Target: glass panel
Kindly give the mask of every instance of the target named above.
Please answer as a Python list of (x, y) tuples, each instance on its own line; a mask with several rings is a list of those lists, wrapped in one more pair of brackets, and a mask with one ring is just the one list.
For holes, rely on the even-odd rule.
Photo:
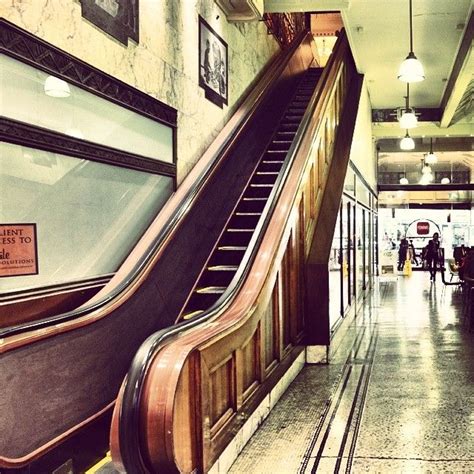
[(339, 319), (342, 314), (342, 267), (341, 231), (341, 212), (339, 212), (336, 224), (330, 256), (329, 263), (329, 289), (330, 323), (330, 327), (334, 326), (335, 322)]
[(342, 210), (342, 230), (343, 234), (342, 245), (342, 271), (343, 279), (344, 311), (349, 306), (351, 301), (350, 288), (350, 271), (351, 267), (350, 256), (350, 204), (345, 200)]
[(370, 211), (365, 211), (365, 243), (364, 247), (365, 251), (365, 287), (369, 287), (371, 284), (372, 278), (371, 267), (372, 269), (371, 263), (373, 258), (372, 253), (371, 238), (372, 240), (371, 231), (371, 222), (372, 220)]
[(350, 250), (351, 268), (352, 270), (350, 278), (351, 278), (351, 295), (354, 296), (356, 295), (357, 279), (357, 267), (358, 263), (356, 260), (356, 244), (357, 240), (356, 229), (356, 213), (355, 204), (350, 203), (351, 214), (350, 241)]
[(356, 186), (357, 200), (362, 203), (368, 207), (370, 206), (370, 193), (363, 182), (357, 177), (356, 178)]
[(20, 121), (38, 126), (78, 138), (171, 163), (173, 162), (173, 137), (172, 128), (127, 109), (54, 77), (5, 55), (0, 55), (0, 102), (2, 106), (2, 115)]
[(0, 143), (0, 187), (2, 194), (0, 205), (0, 223), (37, 223), (39, 275), (0, 278), (0, 291), (7, 291), (42, 286), (110, 273), (116, 270), (172, 192), (172, 178), (155, 175), (5, 143)]
[(359, 205), (356, 208), (356, 272), (356, 286), (357, 284), (356, 293), (358, 297), (362, 294), (364, 285), (364, 264), (365, 266), (364, 257), (364, 225), (363, 210)]
[(344, 184), (344, 192), (352, 196), (356, 195), (355, 194), (355, 175), (354, 171), (350, 168), (348, 168), (347, 171)]

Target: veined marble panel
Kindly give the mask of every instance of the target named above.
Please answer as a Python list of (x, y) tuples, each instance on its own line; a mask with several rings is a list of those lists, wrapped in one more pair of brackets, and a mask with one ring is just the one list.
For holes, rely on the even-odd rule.
[[(269, 35), (264, 22), (228, 23), (223, 13), (213, 0), (140, 0), (140, 44), (131, 41), (126, 47), (81, 16), (81, 6), (78, 1), (64, 0), (13, 0), (0, 2), (0, 15), (20, 27), (111, 75), (141, 90), (178, 110), (177, 164), (178, 168), (178, 183), (184, 178), (234, 111), (235, 105), (262, 69), (279, 50), (276, 41)], [(207, 100), (198, 84), (198, 18), (200, 14), (228, 44), (229, 90), (229, 104), (221, 109)]]

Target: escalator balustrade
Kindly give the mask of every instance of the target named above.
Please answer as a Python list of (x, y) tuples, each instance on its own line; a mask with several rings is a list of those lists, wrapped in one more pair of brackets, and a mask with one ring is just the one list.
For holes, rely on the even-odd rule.
[(199, 315), (214, 304), (225, 291), (237, 271), (279, 174), (320, 76), (323, 70), (319, 68), (310, 68), (304, 75), (277, 128), (270, 142), (254, 172), (223, 232), (208, 260), (178, 320), (187, 320)]

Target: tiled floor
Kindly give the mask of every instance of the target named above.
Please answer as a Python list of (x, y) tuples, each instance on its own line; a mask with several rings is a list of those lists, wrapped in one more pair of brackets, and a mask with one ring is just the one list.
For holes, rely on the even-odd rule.
[(416, 272), (409, 278), (399, 277), (397, 281), (380, 283), (352, 326), (345, 345), (347, 351), (340, 350), (329, 366), (309, 366), (304, 369), (232, 466), (230, 473), (258, 474), (347, 472), (402, 473), (431, 472), (474, 473), (474, 333), (468, 333), (461, 314), (461, 297), (457, 287), (446, 287), (439, 280), (431, 285), (428, 274)]

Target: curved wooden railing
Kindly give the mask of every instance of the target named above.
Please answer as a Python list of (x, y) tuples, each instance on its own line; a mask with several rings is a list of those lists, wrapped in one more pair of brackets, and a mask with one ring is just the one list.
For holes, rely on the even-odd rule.
[[(139, 351), (125, 380), (115, 409), (111, 435), (112, 456), (116, 465), (127, 472), (207, 472), (247, 418), (301, 351), (305, 327), (304, 293), (314, 282), (305, 281), (303, 269), (320, 212), (336, 138), (339, 134), (344, 114), (349, 122), (346, 126), (353, 130), (362, 80), (356, 73), (346, 37), (342, 34), (314, 94), (253, 237), (247, 249), (243, 264), (221, 299), (200, 317), (201, 324), (185, 332), (177, 330), (159, 333), (149, 338)], [(347, 132), (343, 136), (350, 144), (353, 134)], [(348, 97), (350, 84), (353, 92)]]
[[(272, 97), (288, 90), (304, 69), (298, 50), (310, 51), (308, 40), (303, 44), (303, 35), (294, 46), (276, 59), (198, 163), (166, 205), (110, 282), (86, 304), (76, 310), (42, 320), (0, 330), (0, 382), (2, 398), (12, 400), (0, 410), (0, 467), (19, 467), (29, 463), (99, 417), (113, 406), (121, 383), (140, 344), (151, 334), (164, 327), (172, 326), (175, 318), (172, 307), (182, 307), (183, 301), (165, 299), (163, 295), (175, 297), (176, 290), (191, 291), (183, 283), (184, 268), (188, 271), (188, 279), (195, 281), (189, 266), (197, 264), (196, 245), (205, 254), (205, 239), (196, 243), (196, 229), (209, 238), (220, 233), (219, 218), (224, 226), (226, 209), (234, 206), (231, 198), (238, 197), (247, 178), (241, 168), (235, 173), (234, 155), (239, 152), (247, 139), (267, 128), (271, 129), (272, 116), (268, 125), (264, 119), (271, 112), (277, 114), (280, 106)], [(222, 197), (222, 188), (217, 185), (224, 174), (229, 180), (229, 203), (216, 203), (215, 195)], [(254, 165), (250, 158), (243, 156), (239, 163), (250, 171)], [(255, 131), (248, 125), (258, 118), (260, 130)], [(44, 407), (48, 407), (48, 417), (44, 417)], [(202, 223), (202, 229), (197, 229), (196, 222)], [(179, 259), (182, 268), (177, 269)]]

